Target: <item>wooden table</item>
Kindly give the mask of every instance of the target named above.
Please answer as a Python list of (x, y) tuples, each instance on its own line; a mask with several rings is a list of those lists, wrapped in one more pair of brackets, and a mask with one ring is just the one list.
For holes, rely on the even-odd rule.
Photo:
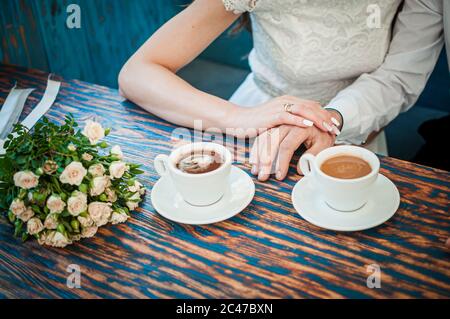
[[(299, 216), (292, 206), (290, 196), (293, 187), (300, 178), (292, 165), (290, 177), (282, 182), (272, 181), (261, 183), (256, 181), (256, 194), (252, 203), (241, 213), (227, 221), (207, 226), (193, 226), (177, 224), (159, 216), (150, 203), (150, 190), (158, 178), (153, 166), (153, 160), (158, 153), (169, 153), (173, 142), (170, 137), (174, 126), (147, 113), (119, 96), (117, 90), (74, 80), (64, 80), (58, 98), (47, 115), (51, 120), (60, 122), (69, 111), (80, 121), (95, 118), (113, 129), (107, 141), (122, 145), (126, 158), (142, 164), (146, 172), (141, 179), (149, 191), (142, 206), (126, 224), (102, 226), (95, 238), (85, 239), (64, 249), (42, 247), (35, 240), (24, 243), (12, 236), (13, 228), (4, 217), (0, 218), (0, 296), (8, 298), (131, 298), (170, 298), (174, 297), (187, 298), (371, 298), (450, 298), (450, 255), (443, 244), (450, 235), (450, 173), (387, 157), (382, 158), (382, 172), (396, 184), (401, 194), (400, 208), (394, 217), (383, 225), (367, 231), (347, 233), (324, 230), (308, 223)], [(25, 114), (39, 101), (44, 91), (48, 73), (11, 66), (0, 65), (0, 104), (16, 80), (20, 87), (38, 88), (27, 101)], [(75, 263), (81, 267), (81, 289), (66, 287), (67, 267)], [(381, 288), (369, 289), (366, 285), (369, 264), (378, 264), (381, 269)], [(236, 164), (248, 172), (249, 164)], [(246, 147), (240, 142), (237, 147)]]

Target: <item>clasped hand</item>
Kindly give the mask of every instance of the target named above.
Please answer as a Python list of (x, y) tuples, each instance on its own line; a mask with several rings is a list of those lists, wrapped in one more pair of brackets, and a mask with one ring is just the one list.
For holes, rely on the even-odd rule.
[[(252, 147), (250, 155), (251, 172), (261, 181), (267, 180), (274, 173), (276, 179), (281, 180), (286, 177), (293, 154), (303, 143), (306, 147), (308, 153), (316, 154), (326, 148), (334, 145), (336, 137), (340, 133), (341, 119), (339, 113), (324, 110), (318, 102), (305, 100), (290, 96), (282, 96), (271, 100), (257, 107), (246, 109), (243, 123), (237, 124), (242, 128), (256, 127), (263, 128), (257, 135)], [(298, 164), (297, 171), (301, 174)]]

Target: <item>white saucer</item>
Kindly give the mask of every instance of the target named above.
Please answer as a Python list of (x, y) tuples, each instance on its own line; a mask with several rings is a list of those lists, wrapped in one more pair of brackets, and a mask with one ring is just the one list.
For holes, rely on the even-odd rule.
[(249, 175), (239, 168), (232, 166), (229, 181), (230, 185), (222, 198), (217, 202), (211, 205), (203, 207), (193, 206), (184, 201), (181, 196), (175, 189), (170, 177), (163, 177), (157, 181), (152, 190), (151, 195), (152, 204), (159, 214), (168, 219), (180, 223), (198, 225), (216, 223), (231, 218), (246, 208), (253, 198), (255, 193), (255, 184)]
[(292, 198), (293, 206), (302, 217), (309, 222), (317, 226), (328, 229), (338, 231), (357, 231), (369, 229), (377, 226), (388, 220), (394, 215), (398, 208), (400, 203), (400, 196), (397, 188), (390, 180), (383, 175), (379, 174), (374, 186), (372, 198), (361, 208), (353, 212), (342, 212), (334, 210), (327, 205), (320, 194), (320, 192), (311, 181), (310, 177), (303, 177), (295, 186), (292, 193)]

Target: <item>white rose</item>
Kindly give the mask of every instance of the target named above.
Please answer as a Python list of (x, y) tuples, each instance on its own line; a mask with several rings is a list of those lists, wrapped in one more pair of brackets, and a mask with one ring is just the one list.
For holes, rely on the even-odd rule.
[(111, 163), (109, 169), (110, 175), (112, 179), (117, 178), (121, 178), (126, 171), (127, 170), (127, 166), (125, 162), (119, 161), (115, 161)]
[(82, 155), (82, 159), (86, 161), (90, 161), (94, 158), (93, 157), (91, 154), (87, 153), (83, 153)]
[(98, 163), (98, 164), (91, 165), (88, 169), (89, 174), (93, 176), (94, 177), (103, 176), (105, 172), (105, 169), (102, 164)]
[(30, 218), (34, 216), (34, 212), (33, 211), (30, 207), (26, 207), (23, 201), (19, 199), (14, 199), (10, 206), (10, 209), (13, 214), (18, 218), (25, 222), (27, 222)]
[(120, 159), (123, 159), (123, 153), (120, 146), (118, 145), (116, 145), (112, 147), (110, 151), (110, 154), (115, 156)]
[(50, 246), (63, 248), (67, 245), (73, 243), (68, 239), (61, 233), (57, 231), (51, 231), (45, 235), (45, 244)]
[(96, 226), (92, 226), (90, 227), (82, 228), (81, 235), (82, 238), (88, 238), (93, 237), (96, 233), (98, 229), (98, 227)]
[(69, 151), (74, 151), (78, 148), (73, 144), (72, 143), (67, 146), (69, 147), (67, 147)]
[(126, 213), (122, 213), (116, 212), (114, 211), (111, 216), (110, 221), (112, 224), (116, 224), (125, 222), (128, 218), (129, 217)]
[(19, 216), (24, 213), (27, 209), (24, 202), (22, 200), (15, 198), (12, 202), (9, 209), (10, 209), (13, 214), (18, 217)]
[(100, 123), (94, 122), (90, 120), (88, 120), (82, 132), (82, 134), (88, 138), (91, 144), (95, 144), (106, 135), (103, 128)]
[(97, 226), (101, 226), (106, 224), (111, 216), (112, 208), (111, 208), (109, 203), (97, 202), (93, 202), (88, 205), (88, 211), (90, 216)]
[(139, 181), (135, 180), (134, 185), (130, 186), (128, 186), (128, 189), (129, 191), (135, 193), (133, 192), (138, 192), (141, 188), (142, 184)]
[(38, 184), (39, 176), (35, 175), (33, 172), (29, 171), (20, 171), (16, 173), (15, 173), (13, 177), (15, 186), (20, 187), (26, 189), (35, 188)]
[(47, 207), (50, 211), (50, 213), (61, 213), (66, 205), (64, 201), (58, 196), (54, 195), (52, 195), (47, 199), (47, 203), (46, 205)]
[(83, 178), (87, 175), (87, 171), (80, 162), (74, 161), (67, 166), (61, 174), (59, 178), (62, 183), (67, 184), (79, 186), (82, 182)]
[(140, 199), (140, 195), (139, 193), (135, 193), (130, 197), (128, 199), (129, 201), (133, 201), (136, 202), (140, 201), (141, 197)]
[(57, 228), (58, 222), (58, 218), (56, 214), (48, 214), (44, 222), (44, 227), (47, 229), (51, 229), (49, 230), (55, 229)]
[(90, 195), (93, 196), (97, 196), (103, 193), (105, 190), (110, 184), (110, 178), (107, 176), (98, 176), (100, 177), (95, 177), (92, 181), (90, 192)]
[(81, 226), (86, 228), (92, 226), (94, 223), (92, 219), (89, 215), (85, 216), (87, 217), (79, 216), (77, 218)]
[(86, 211), (87, 207), (87, 195), (79, 191), (75, 191), (69, 199), (68, 198), (67, 204), (67, 208), (70, 214), (74, 216), (78, 216), (82, 212)]
[(38, 218), (31, 218), (27, 223), (27, 230), (28, 234), (33, 235), (38, 233), (44, 229), (44, 227), (40, 219)]
[(108, 198), (108, 202), (115, 203), (113, 202), (117, 201), (117, 195), (114, 190), (110, 189), (112, 188), (108, 188), (105, 190), (105, 194), (106, 194)]
[(20, 219), (25, 222), (26, 222), (31, 219), (34, 215), (34, 211), (29, 207), (30, 208), (27, 208), (25, 212), (24, 212), (19, 216), (17, 217)]
[(132, 201), (128, 201), (127, 200), (126, 205), (129, 209), (130, 210), (135, 210), (139, 205), (139, 203), (137, 202)]
[(135, 185), (137, 184), (139, 188), (137, 192), (141, 195), (145, 194), (146, 190), (146, 189), (140, 182), (136, 181), (135, 180)]

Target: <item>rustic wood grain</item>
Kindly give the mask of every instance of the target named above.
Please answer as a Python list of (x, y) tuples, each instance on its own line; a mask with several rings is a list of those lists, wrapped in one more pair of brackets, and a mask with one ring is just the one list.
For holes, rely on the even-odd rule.
[[(41, 247), (34, 240), (23, 243), (12, 236), (12, 226), (7, 223), (6, 218), (0, 218), (0, 297), (9, 298), (216, 298), (224, 297), (255, 298), (450, 298), (450, 255), (443, 244), (450, 235), (450, 173), (384, 156), (381, 172), (396, 184), (401, 194), (401, 203), (397, 214), (385, 224), (367, 231), (347, 233), (324, 230), (308, 223), (297, 214), (291, 204), (290, 194), (299, 177), (292, 164), (290, 176), (283, 182), (272, 181), (261, 183), (256, 181), (256, 195), (252, 203), (242, 212), (229, 220), (212, 225), (200, 226), (181, 225), (165, 219), (156, 213), (151, 204), (148, 192), (143, 205), (126, 224), (102, 226), (95, 238), (82, 240), (64, 249)], [(158, 153), (168, 153), (175, 142), (170, 138), (174, 126), (147, 113), (119, 96), (117, 90), (74, 80), (64, 80), (58, 97), (47, 117), (59, 123), (69, 111), (80, 121), (95, 118), (113, 129), (107, 141), (122, 145), (126, 158), (142, 164), (146, 172), (142, 177), (143, 184), (150, 190), (158, 178), (153, 166), (153, 160)], [(38, 102), (44, 92), (47, 73), (6, 65), (0, 65), (0, 104), (16, 80), (20, 87), (37, 87), (26, 103), (26, 114)], [(366, 266), (373, 263), (380, 265), (382, 273), (382, 288), (369, 290), (366, 285)], [(66, 285), (66, 267), (71, 264), (80, 264), (82, 275), (80, 289), (69, 289)], [(240, 167), (248, 172), (249, 165), (238, 163)], [(237, 148), (243, 150), (245, 143), (239, 142)]]

